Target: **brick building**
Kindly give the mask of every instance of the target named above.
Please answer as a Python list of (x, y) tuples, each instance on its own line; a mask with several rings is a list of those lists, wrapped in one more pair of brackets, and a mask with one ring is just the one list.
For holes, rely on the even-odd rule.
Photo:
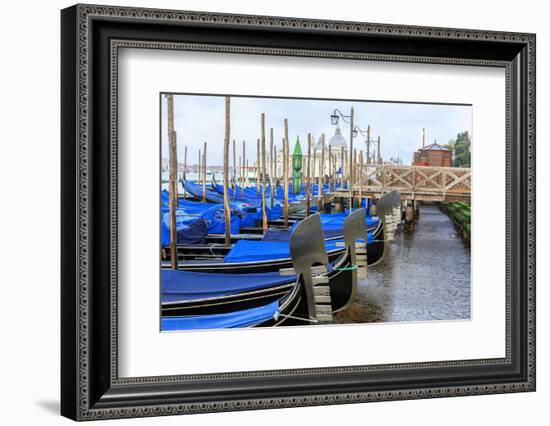
[(444, 167), (452, 167), (452, 151), (435, 142), (429, 145), (424, 146), (415, 152), (413, 158), (412, 166), (421, 166)]

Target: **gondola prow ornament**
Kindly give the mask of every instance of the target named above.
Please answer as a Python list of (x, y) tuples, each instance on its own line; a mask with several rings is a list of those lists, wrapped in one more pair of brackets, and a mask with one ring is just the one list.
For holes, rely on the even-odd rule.
[(332, 305), (330, 291), (329, 281), (326, 275), (329, 262), (325, 244), (325, 240), (319, 213), (317, 213), (305, 219), (297, 226), (292, 235), (290, 241), (290, 252), (295, 273), (300, 275), (304, 288), (304, 292), (306, 299), (308, 316), (311, 320), (318, 321), (332, 321)]

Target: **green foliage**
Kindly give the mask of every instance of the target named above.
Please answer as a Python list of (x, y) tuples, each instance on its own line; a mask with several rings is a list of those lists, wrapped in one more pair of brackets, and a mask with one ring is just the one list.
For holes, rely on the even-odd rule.
[(471, 157), (470, 146), (471, 142), (470, 137), (467, 131), (457, 134), (456, 141), (452, 144), (453, 154), (454, 159), (453, 164), (454, 167), (470, 167), (471, 163)]
[(471, 204), (463, 202), (443, 202), (442, 205), (448, 213), (454, 220), (457, 223), (464, 229), (470, 238), (471, 214)]
[(454, 152), (454, 150), (456, 142), (455, 140), (450, 140), (448, 143), (443, 145), (443, 147), (450, 150)]

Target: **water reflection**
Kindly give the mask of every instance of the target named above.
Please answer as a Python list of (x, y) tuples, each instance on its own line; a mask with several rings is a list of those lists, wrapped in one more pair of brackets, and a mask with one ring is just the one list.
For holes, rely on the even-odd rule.
[(411, 233), (399, 232), (389, 247), (387, 255), (383, 261), (368, 270), (368, 279), (358, 282), (358, 293), (354, 302), (343, 311), (335, 315), (334, 323), (443, 320), (469, 319), (471, 314), (470, 291), (470, 250), (457, 233), (450, 219), (435, 205), (423, 204), (420, 208), (420, 218), (415, 232)]

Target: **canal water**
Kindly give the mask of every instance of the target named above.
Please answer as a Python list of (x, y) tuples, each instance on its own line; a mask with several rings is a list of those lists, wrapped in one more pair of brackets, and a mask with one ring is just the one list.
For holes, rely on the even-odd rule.
[(470, 249), (456, 231), (453, 224), (446, 214), (441, 211), (436, 204), (421, 204), (419, 218), (414, 232), (408, 234), (402, 230), (396, 233), (394, 241), (390, 243), (385, 257), (382, 261), (368, 269), (368, 278), (359, 281), (357, 295), (354, 301), (343, 311), (334, 315), (334, 323), (348, 323), (453, 320), (470, 319), (471, 311), (470, 264)]

